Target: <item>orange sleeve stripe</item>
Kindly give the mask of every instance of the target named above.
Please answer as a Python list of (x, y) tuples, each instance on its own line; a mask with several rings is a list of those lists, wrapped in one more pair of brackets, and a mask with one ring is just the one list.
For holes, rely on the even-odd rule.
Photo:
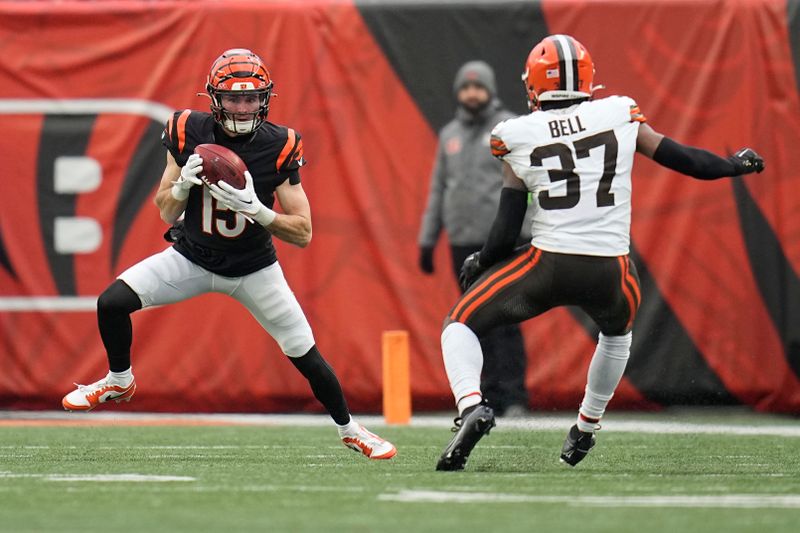
[(646, 119), (639, 107), (640, 106), (634, 105), (636, 106), (630, 106), (630, 110), (631, 122), (635, 121), (643, 123), (646, 122)]
[(276, 170), (280, 171), (279, 170), (294, 147), (296, 135), (294, 130), (288, 127), (288, 134), (286, 143), (284, 146), (277, 159), (276, 166)]
[(173, 113), (169, 118), (168, 121), (166, 128), (166, 129), (167, 136), (171, 142), (172, 138), (172, 131), (174, 115)]
[(501, 157), (511, 152), (506, 148), (498, 148), (492, 147), (491, 150), (493, 156), (497, 157)]
[(490, 145), (491, 151), (493, 156), (497, 157), (501, 157), (511, 152), (507, 147), (502, 139), (496, 136), (492, 135), (490, 141)]
[(177, 124), (178, 146), (178, 151), (182, 152), (185, 145), (186, 137), (186, 123), (191, 112), (190, 110), (186, 110), (181, 113), (178, 119)]
[(297, 143), (296, 149), (293, 156), (293, 160), (298, 160), (302, 159), (303, 155), (303, 141), (301, 138)]

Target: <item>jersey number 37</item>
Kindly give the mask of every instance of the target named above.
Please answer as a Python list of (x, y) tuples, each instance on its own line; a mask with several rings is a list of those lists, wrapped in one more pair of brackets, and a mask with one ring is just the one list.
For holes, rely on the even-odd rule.
[[(575, 173), (575, 162), (570, 147), (562, 142), (536, 147), (530, 155), (531, 166), (542, 166), (543, 160), (552, 157), (559, 157), (561, 169), (549, 169), (548, 174), (551, 182), (566, 181), (566, 195), (558, 196), (551, 196), (548, 191), (541, 191), (538, 196), (539, 205), (546, 210), (568, 209), (577, 205), (580, 199), (581, 192), (579, 175)], [(614, 194), (610, 192), (612, 181), (616, 173), (616, 164), (618, 152), (618, 143), (613, 131), (605, 131), (579, 140), (574, 142), (575, 154), (578, 159), (590, 157), (590, 151), (595, 148), (604, 147), (604, 168), (596, 193), (596, 201), (598, 207), (614, 206)]]

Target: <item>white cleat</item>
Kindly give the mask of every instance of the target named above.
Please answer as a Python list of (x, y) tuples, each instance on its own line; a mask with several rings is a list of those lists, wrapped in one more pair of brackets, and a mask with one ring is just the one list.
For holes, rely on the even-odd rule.
[(383, 439), (368, 430), (358, 423), (356, 431), (352, 434), (341, 435), (342, 442), (349, 448), (364, 455), (369, 458), (378, 460), (389, 459), (395, 456), (397, 452), (396, 447), (391, 443)]
[(135, 379), (132, 378), (129, 384), (125, 385), (120, 385), (107, 376), (102, 379), (89, 385), (81, 385), (76, 383), (77, 389), (66, 395), (62, 400), (62, 405), (66, 411), (89, 411), (96, 407), (100, 404), (112, 400), (119, 404), (122, 401), (129, 402), (136, 390), (136, 386)]

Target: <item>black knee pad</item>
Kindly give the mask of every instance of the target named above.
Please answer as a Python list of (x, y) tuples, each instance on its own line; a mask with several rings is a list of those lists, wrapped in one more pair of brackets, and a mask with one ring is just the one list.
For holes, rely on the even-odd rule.
[(141, 301), (138, 295), (125, 283), (118, 279), (113, 282), (99, 297), (97, 303), (98, 313), (111, 314), (130, 314), (137, 310), (141, 309)]

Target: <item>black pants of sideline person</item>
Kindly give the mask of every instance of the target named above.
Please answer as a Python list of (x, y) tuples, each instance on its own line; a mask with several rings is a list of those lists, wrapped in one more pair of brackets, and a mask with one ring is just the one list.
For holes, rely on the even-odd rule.
[[(521, 406), (528, 410), (528, 397), (525, 385), (526, 356), (523, 338), (519, 325), (500, 326), (479, 338), (484, 356), (484, 362), (481, 380), (482, 391), (489, 404), (500, 416), (511, 406)], [(450, 245), (454, 272), (457, 280), (462, 264), (468, 255), (481, 249), (483, 244), (468, 246)]]

